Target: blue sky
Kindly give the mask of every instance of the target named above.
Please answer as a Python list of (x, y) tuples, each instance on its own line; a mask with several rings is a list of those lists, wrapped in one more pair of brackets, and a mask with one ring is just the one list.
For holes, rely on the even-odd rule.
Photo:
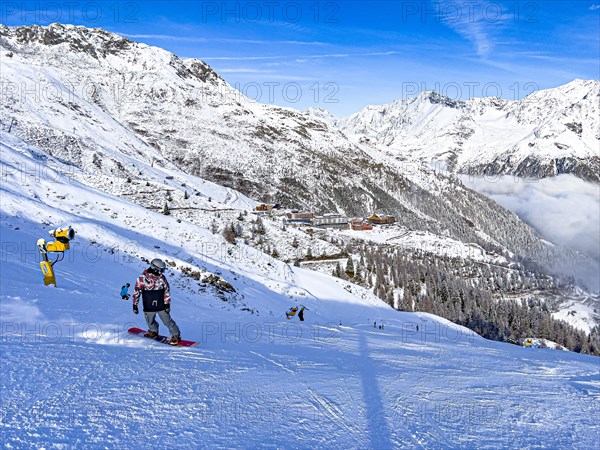
[(2, 2), (0, 21), (7, 25), (47, 24), (56, 21), (106, 29), (152, 45), (163, 47), (184, 58), (193, 57), (206, 61), (231, 84), (257, 100), (298, 108), (323, 107), (338, 116), (350, 114), (369, 104), (378, 104), (412, 96), (418, 91), (434, 89), (454, 98), (495, 95), (509, 99), (520, 98), (534, 90), (558, 86), (577, 78), (600, 79), (600, 0), (582, 1), (441, 1), (312, 1), (259, 0), (235, 2), (210, 1)]

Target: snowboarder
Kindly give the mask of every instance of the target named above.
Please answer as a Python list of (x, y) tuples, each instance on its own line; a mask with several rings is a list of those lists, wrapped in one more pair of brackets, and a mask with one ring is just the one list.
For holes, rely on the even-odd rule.
[(123, 300), (129, 300), (130, 296), (128, 292), (128, 287), (129, 289), (130, 285), (131, 284), (127, 283), (122, 287), (120, 294)]
[(139, 314), (138, 304), (141, 296), (142, 298), (144, 314), (148, 327), (148, 331), (144, 336), (152, 338), (158, 336), (158, 332), (159, 326), (155, 318), (157, 313), (162, 322), (169, 330), (171, 337), (169, 344), (176, 346), (180, 341), (180, 331), (177, 325), (170, 315), (171, 298), (170, 297), (170, 287), (166, 278), (163, 273), (166, 267), (165, 263), (161, 260), (157, 258), (151, 261), (150, 267), (143, 272), (138, 278), (134, 289), (133, 300), (133, 313)]
[(289, 321), (290, 319), (290, 317), (294, 316), (298, 310), (299, 309), (295, 306), (293, 307), (291, 307), (286, 313), (286, 317)]
[(303, 306), (302, 306), (299, 312), (298, 311), (298, 316), (300, 321), (304, 321), (304, 311), (309, 309)]

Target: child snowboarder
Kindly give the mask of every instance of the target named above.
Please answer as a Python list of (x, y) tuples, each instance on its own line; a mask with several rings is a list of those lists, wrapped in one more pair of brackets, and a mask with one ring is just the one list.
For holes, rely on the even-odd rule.
[(165, 263), (159, 259), (153, 259), (149, 268), (144, 271), (138, 278), (134, 289), (133, 300), (133, 313), (139, 314), (138, 304), (141, 296), (142, 297), (144, 313), (148, 327), (148, 331), (144, 336), (152, 338), (158, 336), (159, 326), (155, 318), (157, 313), (162, 322), (169, 330), (171, 337), (169, 344), (176, 346), (180, 341), (180, 331), (177, 325), (170, 315), (171, 298), (170, 297), (170, 287), (166, 278), (163, 273), (166, 268)]
[(128, 287), (129, 289), (130, 285), (131, 284), (127, 283), (122, 287), (120, 294), (123, 300), (129, 300), (130, 296), (128, 292)]

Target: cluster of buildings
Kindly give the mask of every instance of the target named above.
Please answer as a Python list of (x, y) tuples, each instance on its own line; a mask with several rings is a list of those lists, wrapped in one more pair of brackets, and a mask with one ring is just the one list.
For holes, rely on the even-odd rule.
[(303, 212), (293, 211), (286, 214), (287, 223), (291, 225), (302, 226), (308, 226), (324, 228), (349, 228), (360, 231), (365, 230), (372, 230), (374, 225), (387, 225), (395, 223), (395, 217), (387, 215), (380, 216), (375, 214), (367, 218), (351, 218), (338, 214), (326, 214), (318, 216), (311, 212)]
[(321, 228), (339, 228), (341, 229), (350, 227), (353, 230), (361, 231), (366, 230), (372, 230), (374, 225), (391, 225), (396, 221), (394, 216), (373, 214), (369, 217), (363, 218), (352, 218), (338, 214), (332, 213), (319, 216), (310, 211), (303, 211), (287, 210), (278, 204), (260, 204), (255, 208), (255, 212), (273, 214), (276, 210), (280, 215), (284, 215), (287, 224), (295, 226), (305, 226)]
[(280, 210), (281, 206), (278, 204), (260, 204), (255, 207), (255, 211), (260, 212), (269, 212), (273, 210)]

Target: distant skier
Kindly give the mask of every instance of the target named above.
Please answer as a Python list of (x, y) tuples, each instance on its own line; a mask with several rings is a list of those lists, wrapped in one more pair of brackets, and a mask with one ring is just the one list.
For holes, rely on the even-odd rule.
[(286, 317), (288, 320), (295, 315), (298, 310), (299, 309), (295, 306), (293, 307), (291, 307), (286, 313)]
[(304, 321), (304, 311), (309, 309), (303, 306), (302, 306), (299, 312), (298, 313), (298, 317), (300, 321)]
[(133, 313), (139, 314), (138, 304), (141, 296), (142, 298), (145, 317), (148, 327), (148, 332), (144, 335), (152, 338), (158, 336), (159, 325), (155, 319), (157, 313), (161, 320), (169, 330), (171, 337), (169, 344), (176, 346), (180, 341), (180, 331), (177, 325), (170, 315), (171, 298), (170, 297), (170, 287), (166, 278), (163, 273), (166, 267), (165, 263), (159, 259), (153, 259), (149, 268), (144, 271), (137, 279), (133, 296)]
[(131, 284), (127, 283), (122, 287), (120, 294), (123, 300), (129, 300), (130, 296), (128, 292), (128, 287), (129, 289), (130, 285)]

